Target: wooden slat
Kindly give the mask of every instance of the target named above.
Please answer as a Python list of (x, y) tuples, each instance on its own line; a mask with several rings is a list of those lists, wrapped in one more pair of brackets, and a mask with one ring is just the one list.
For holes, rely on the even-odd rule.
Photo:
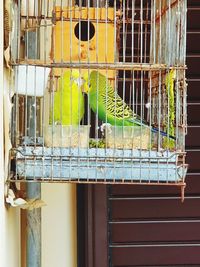
[(120, 223), (112, 225), (112, 230), (111, 237), (113, 243), (128, 243), (145, 242), (149, 242), (153, 243), (158, 242), (196, 242), (200, 243), (200, 217), (199, 220), (196, 222), (193, 220), (184, 223), (183, 221), (177, 222), (172, 221), (168, 223), (164, 222), (153, 223), (149, 222), (146, 226), (145, 222), (143, 223), (140, 222), (131, 224), (132, 223)]
[(200, 156), (200, 150), (196, 150), (198, 151), (191, 151), (187, 152), (186, 161), (189, 165), (188, 170), (189, 174), (191, 172), (199, 172), (200, 174), (200, 166), (199, 162)]
[[(196, 6), (198, 9), (194, 10), (196, 9), (190, 9), (189, 7), (188, 12), (188, 30), (196, 30), (194, 29), (198, 30), (200, 29), (199, 20), (199, 3), (197, 3), (199, 1), (194, 1), (196, 2)], [(190, 4), (190, 0), (188, 2), (188, 4)]]
[[(114, 185), (116, 186), (112, 186), (111, 195), (111, 197), (142, 197), (146, 198), (151, 197), (159, 197), (163, 198), (168, 197), (168, 198), (173, 197), (180, 197), (180, 189), (178, 188), (173, 187), (169, 186), (161, 186), (163, 187), (157, 186), (144, 186), (138, 185), (140, 186), (132, 185)], [(187, 201), (187, 196), (200, 196), (199, 192), (200, 184), (200, 174), (198, 175), (189, 175), (189, 173), (186, 177), (186, 190), (185, 188), (186, 193), (186, 197), (185, 202)]]
[(188, 7), (199, 7), (199, 4), (197, 0), (188, 0)]
[(188, 267), (194, 264), (199, 264), (200, 247), (189, 246), (187, 247), (154, 247), (132, 248), (113, 248), (112, 251), (113, 267), (139, 266), (143, 265), (144, 266), (159, 266), (168, 265), (173, 267), (177, 264), (178, 266), (183, 265)]
[(200, 85), (200, 76), (198, 80), (192, 80), (188, 79), (188, 91), (187, 89), (188, 97), (188, 102), (192, 102), (190, 101), (196, 102), (200, 102), (200, 89), (199, 91)]
[(112, 201), (111, 205), (112, 215), (112, 220), (125, 219), (164, 219), (168, 220), (170, 218), (189, 218), (200, 217), (200, 209), (198, 208), (200, 205), (200, 199), (188, 199), (182, 203), (179, 199), (175, 200), (171, 199), (143, 200), (128, 200), (118, 200)]
[(188, 57), (187, 60), (187, 66), (188, 68), (186, 72), (186, 75), (189, 79), (189, 77), (193, 78), (194, 77), (199, 77), (199, 68), (196, 66), (200, 66), (200, 56), (197, 57), (197, 55), (194, 57)]
[(188, 110), (188, 124), (191, 125), (200, 125), (200, 116), (197, 116), (197, 114), (200, 114), (200, 104), (192, 105), (189, 104), (188, 107), (187, 112)]
[(191, 29), (191, 32), (188, 32), (187, 37), (187, 48), (188, 54), (192, 54), (196, 53), (195, 54), (200, 52), (200, 46), (199, 48), (200, 38), (200, 33), (196, 31), (192, 31)]
[(200, 143), (198, 139), (199, 139), (200, 133), (200, 125), (196, 127), (188, 127), (187, 132), (186, 143), (186, 147), (189, 149), (193, 148), (197, 148), (200, 149)]

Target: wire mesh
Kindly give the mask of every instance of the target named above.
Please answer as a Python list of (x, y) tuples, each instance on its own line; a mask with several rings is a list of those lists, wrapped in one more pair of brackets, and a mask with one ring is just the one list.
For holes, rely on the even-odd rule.
[(186, 0), (121, 0), (117, 1), (101, 0), (88, 1), (60, 0), (49, 1), (37, 0), (27, 1), (23, 0), (18, 2), (17, 23), (17, 42), (12, 43), (11, 64), (14, 71), (12, 76), (14, 93), (11, 127), (12, 152), (11, 157), (16, 163), (10, 179), (19, 181), (79, 182), (157, 184), (172, 184), (184, 186), (187, 167), (185, 162), (186, 106), (185, 52), (186, 48)]

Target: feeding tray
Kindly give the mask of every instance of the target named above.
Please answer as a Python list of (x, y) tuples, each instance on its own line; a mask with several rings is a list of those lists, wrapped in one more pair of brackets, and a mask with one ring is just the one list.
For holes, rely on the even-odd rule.
[(88, 125), (76, 125), (78, 126), (70, 125), (49, 125), (45, 127), (44, 140), (45, 146), (50, 147), (77, 147), (84, 148), (88, 147), (89, 142), (89, 138), (90, 126)]
[(104, 129), (105, 131), (105, 138), (106, 144), (108, 148), (127, 149), (149, 149), (150, 145), (150, 131), (149, 127), (141, 126), (143, 127), (137, 126), (116, 126), (106, 125)]

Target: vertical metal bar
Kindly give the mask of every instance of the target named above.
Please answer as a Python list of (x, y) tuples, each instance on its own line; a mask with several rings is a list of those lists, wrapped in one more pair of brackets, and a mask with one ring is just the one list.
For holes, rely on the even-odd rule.
[[(118, 40), (120, 33), (120, 29), (119, 24), (118, 24), (116, 19), (114, 21), (114, 41), (115, 39), (114, 46), (114, 62), (118, 62), (119, 60), (119, 40)], [(119, 83), (117, 80), (116, 73), (115, 71), (114, 80), (114, 89), (115, 87), (114, 94), (114, 117), (115, 119), (114, 126), (116, 129), (116, 102), (117, 98), (118, 84)], [(115, 178), (117, 169), (116, 168), (116, 160), (114, 160), (113, 173), (113, 181)], [(115, 135), (115, 131), (114, 133), (114, 141), (113, 156), (115, 156), (116, 150), (116, 145), (115, 140), (116, 142)], [(117, 4), (115, 0), (114, 2), (114, 18), (116, 18), (116, 12)], [(110, 254), (111, 253), (107, 254), (110, 255)], [(119, 32), (117, 32), (118, 30)]]
[[(181, 97), (182, 92), (180, 92), (180, 86), (178, 82), (179, 78), (179, 70), (177, 70), (177, 74), (175, 86), (174, 91), (175, 89), (176, 95), (176, 126), (175, 135), (180, 137), (180, 132), (179, 132), (181, 128), (179, 128), (179, 127), (181, 123), (181, 111), (182, 113), (181, 106)], [(180, 4), (179, 0), (178, 1), (176, 10), (177, 22), (177, 36), (180, 36), (180, 31), (181, 31), (180, 27), (181, 15)], [(176, 49), (175, 60), (174, 64), (178, 66), (182, 65), (181, 64), (180, 59), (180, 38), (177, 38), (177, 44)], [(176, 148), (177, 150), (179, 140), (176, 137)]]
[(126, 57), (126, 29), (125, 24), (126, 26), (125, 22), (126, 24), (126, 18), (125, 5), (125, 1), (123, 1), (123, 63), (125, 63)]
[[(185, 76), (185, 72), (183, 69), (184, 74), (183, 75), (183, 85), (184, 89), (183, 94), (183, 113), (184, 131), (183, 135), (187, 134), (187, 126), (186, 128), (187, 122), (187, 99), (186, 101), (187, 93), (187, 86), (185, 82), (186, 77)], [(187, 0), (186, 0), (181, 4), (183, 4), (184, 14), (184, 22), (183, 29), (183, 33), (182, 33), (184, 37), (183, 42), (183, 59), (182, 63), (183, 65), (185, 64), (186, 56), (186, 40), (187, 36), (186, 32), (187, 26)], [(185, 151), (185, 136), (183, 136), (182, 150)]]
[[(143, 78), (144, 74), (142, 70), (141, 69), (140, 76), (140, 99), (141, 97), (140, 102), (140, 183), (142, 180), (142, 175), (141, 177), (142, 171), (142, 157), (141, 153), (142, 151), (141, 147), (142, 143), (141, 140), (142, 142), (141, 138), (143, 133), (143, 126), (142, 128), (143, 122), (142, 123), (143, 117), (143, 89), (144, 91), (143, 84)], [(141, 37), (142, 40), (142, 35)], [(141, 33), (142, 34), (142, 30)], [(143, 13), (143, 10), (142, 11)]]
[[(68, 6), (69, 10), (70, 30), (70, 34), (69, 38), (70, 42), (70, 63), (74, 62), (73, 61), (73, 41), (72, 43), (73, 37), (73, 24), (72, 9), (73, 1), (71, 0), (69, 0), (68, 4), (69, 4)], [(69, 160), (70, 162), (69, 179), (71, 179), (72, 167), (72, 161), (71, 156)], [(72, 96), (72, 89), (71, 85), (72, 87), (71, 78), (70, 81), (70, 95)], [(71, 151), (71, 139), (70, 142), (69, 150), (70, 156), (72, 152)], [(79, 38), (80, 36), (80, 31), (79, 33)], [(71, 102), (72, 104), (72, 99), (70, 100)], [(79, 24), (80, 26), (80, 22), (79, 20)], [(70, 71), (70, 75), (71, 77), (71, 73)], [(72, 111), (71, 112), (72, 114)]]
[[(161, 123), (161, 90), (162, 76), (161, 69), (159, 70), (158, 87), (158, 111), (157, 115), (158, 123), (158, 151), (160, 150), (161, 142), (161, 137), (160, 133), (161, 127), (160, 129)], [(161, 30), (162, 24), (162, 20), (161, 22), (162, 16), (161, 17), (162, 11), (162, 6), (160, 1), (159, 4), (159, 8), (158, 6), (159, 12), (159, 38), (158, 42), (159, 44), (158, 59), (158, 63), (161, 64), (162, 62), (162, 28)]]
[(145, 23), (144, 38), (145, 36), (144, 41), (144, 63), (148, 62), (147, 61), (147, 53), (148, 37), (148, 26), (149, 10), (149, 2), (147, 2), (146, 5), (146, 19)]
[[(60, 141), (61, 139), (60, 146), (60, 151), (62, 154), (63, 138), (64, 140), (63, 136), (64, 126), (63, 128), (64, 121), (63, 117), (64, 109), (64, 81), (63, 77), (64, 73), (63, 67), (61, 70), (61, 74), (60, 79), (57, 86), (58, 86), (57, 91), (59, 88), (60, 100), (60, 119), (61, 123), (60, 128)], [(61, 12), (62, 10), (61, 21), (61, 34), (60, 38), (61, 48), (60, 47), (61, 58), (60, 62), (64, 62), (64, 25), (64, 15), (67, 16), (64, 14), (63, 1), (64, 0), (61, 0), (60, 2)], [(62, 157), (60, 157), (60, 168), (59, 166), (60, 177), (62, 177)], [(70, 81), (70, 89), (68, 90), (71, 90), (71, 78)], [(70, 139), (70, 148), (71, 146), (71, 137)], [(71, 96), (71, 93), (70, 94)]]
[[(47, 119), (46, 126), (45, 123), (45, 116), (46, 108), (50, 108), (45, 106), (46, 103), (45, 98), (44, 96), (40, 101), (40, 108), (42, 108), (41, 121), (41, 128), (42, 136), (44, 136), (45, 130), (45, 126), (47, 127), (49, 126), (49, 116)], [(47, 20), (49, 9), (49, 2), (43, 1), (42, 11), (44, 15), (44, 23), (45, 27), (43, 35), (43, 40), (47, 40), (48, 35), (47, 30), (47, 24), (48, 24)], [(47, 60), (47, 52), (45, 48), (45, 46), (43, 46), (44, 51), (42, 51), (44, 62), (48, 61)], [(42, 164), (42, 171), (43, 173), (42, 178), (44, 178), (44, 172), (45, 162), (43, 159)], [(42, 146), (43, 150), (42, 154), (44, 155), (44, 145), (45, 147), (44, 141), (44, 137), (43, 140)], [(45, 86), (46, 88), (45, 81), (43, 85), (43, 89), (45, 92)], [(44, 76), (46, 76), (46, 67), (44, 71)], [(49, 95), (48, 96), (49, 98)], [(52, 113), (52, 110), (51, 111)], [(48, 115), (48, 112), (47, 113)]]
[[(132, 58), (131, 62), (134, 63), (134, 42), (135, 40), (134, 35), (135, 33), (134, 28), (135, 12), (135, 0), (132, 0), (132, 11), (131, 26), (132, 30), (131, 32), (132, 34), (131, 39), (132, 37), (131, 44), (132, 44), (131, 47), (131, 60)], [(133, 100), (134, 98), (134, 91), (133, 93)], [(134, 104), (133, 106), (133, 113), (134, 111)]]
[(155, 21), (156, 15), (156, 4), (155, 0), (153, 0), (153, 12), (152, 25), (153, 23), (152, 28), (153, 35), (152, 37), (153, 49), (152, 53), (153, 51), (153, 58), (152, 62), (153, 64), (157, 63), (156, 60), (156, 19)]
[[(149, 131), (149, 138), (150, 142), (149, 149), (149, 157), (150, 159), (150, 155), (152, 147), (152, 133), (151, 129), (152, 125), (151, 127), (152, 123), (152, 105), (153, 107), (152, 102), (152, 72), (150, 69), (149, 76), (149, 126), (150, 124)], [(151, 167), (150, 169), (151, 164), (149, 159), (149, 183), (150, 181), (150, 173), (151, 169)]]
[[(126, 1), (123, 1), (123, 33), (123, 63), (127, 62), (126, 61), (126, 43), (127, 31), (126, 33), (127, 28), (126, 28), (128, 17), (127, 18), (126, 7)], [(125, 101), (125, 90), (126, 78), (126, 74), (125, 69), (123, 69), (123, 73), (122, 80), (123, 78), (122, 92), (122, 96), (123, 104)], [(124, 104), (123, 106), (123, 110), (122, 117), (123, 115), (122, 130), (122, 139), (123, 141), (124, 133)], [(123, 145), (123, 156), (122, 165), (124, 169), (124, 143)]]
[[(166, 40), (166, 49), (168, 53), (168, 59), (165, 51), (165, 58), (167, 65), (167, 70), (166, 75), (169, 75), (169, 68), (172, 63), (171, 61), (172, 59), (172, 55), (168, 52), (172, 50), (172, 46), (171, 25), (171, 0), (168, 0), (168, 15), (166, 12), (166, 37), (164, 38), (168, 38), (164, 40)], [(170, 126), (170, 85), (168, 81), (168, 85), (167, 83), (165, 87), (164, 85), (164, 90), (167, 90), (167, 92), (163, 92), (164, 95), (167, 95), (167, 128), (166, 126), (167, 134), (167, 149), (169, 149), (169, 136), (170, 130), (169, 132)], [(167, 182), (169, 178), (169, 162), (167, 159), (167, 180), (166, 178)], [(165, 75), (165, 79), (166, 81), (166, 77)], [(166, 116), (166, 112), (164, 115)], [(165, 122), (166, 124), (166, 120), (165, 118)]]
[(143, 0), (141, 0), (140, 5), (140, 25), (141, 29), (140, 34), (141, 35), (140, 38), (141, 36), (140, 41), (140, 47), (141, 45), (140, 50), (140, 63), (144, 62), (143, 61)]
[[(53, 133), (55, 125), (54, 118), (54, 100), (55, 94), (54, 94), (56, 86), (58, 86), (58, 78), (57, 80), (55, 76), (55, 72), (53, 68), (52, 70), (51, 85), (50, 89), (53, 91), (52, 94), (52, 98), (50, 104), (50, 110), (52, 113), (52, 130), (51, 135), (52, 145), (51, 150), (52, 156), (54, 153), (54, 142)], [(55, 34), (52, 34), (53, 52), (52, 50), (53, 58), (53, 59), (54, 64), (56, 60), (55, 57), (55, 53), (56, 41)], [(54, 163), (54, 159), (55, 158), (51, 157), (51, 179), (53, 179), (53, 173), (54, 167), (53, 169)], [(56, 2), (56, 0), (53, 0), (53, 11), (55, 12)], [(55, 14), (56, 17), (57, 13), (55, 13)], [(54, 31), (54, 28), (51, 30)], [(55, 81), (56, 80), (56, 83)]]
[[(99, 28), (100, 30), (99, 23), (99, 11), (98, 13), (99, 7), (99, 0), (97, 0), (95, 5), (96, 9), (95, 13), (96, 15), (96, 62), (98, 65), (99, 61), (99, 52), (100, 54), (99, 47)], [(96, 155), (98, 152), (98, 147), (97, 143), (98, 139), (98, 126), (99, 122), (98, 118), (99, 108), (98, 110), (99, 94), (99, 88), (100, 84), (99, 80), (99, 76), (97, 75), (96, 79), (97, 89), (96, 106), (97, 108), (95, 120), (95, 130), (96, 148)], [(98, 160), (96, 156), (96, 165), (95, 178), (97, 182), (97, 166)]]
[[(89, 103), (90, 94), (88, 94), (87, 112), (87, 125), (89, 126), (91, 123), (91, 115)], [(87, 49), (87, 62), (89, 65), (90, 61), (90, 54), (89, 43), (88, 41)], [(90, 26), (90, 12), (89, 12), (87, 22), (88, 24), (88, 40), (89, 40), (90, 33), (89, 28), (90, 30), (89, 24)], [(89, 169), (90, 161), (88, 156), (87, 165), (87, 180), (89, 180)], [(87, 10), (89, 11), (90, 6), (90, 1), (87, 1)], [(87, 155), (89, 155), (89, 141), (88, 139)], [(89, 70), (86, 70), (88, 77), (88, 83), (89, 81)], [(89, 137), (88, 138), (89, 140)]]
[(184, 65), (186, 61), (186, 40), (187, 36), (186, 32), (187, 28), (187, 4), (188, 0), (184, 0), (186, 1), (182, 1), (182, 3), (184, 11), (183, 16), (184, 14), (184, 20), (183, 18), (184, 24), (183, 31), (185, 31), (181, 34), (183, 34), (183, 60), (182, 64)]
[[(80, 15), (78, 20), (79, 22), (79, 34), (78, 51), (79, 56), (78, 57), (79, 65), (82, 61), (81, 52), (82, 34), (82, 29), (80, 25), (82, 25), (82, 20), (80, 20)], [(79, 93), (78, 98), (78, 115), (79, 119), (78, 128), (78, 155), (80, 155), (80, 138), (81, 140), (80, 131), (80, 97), (81, 97)], [(80, 13), (82, 19), (82, 2), (79, 0), (79, 8), (81, 8)], [(77, 174), (77, 178), (79, 181), (80, 176), (80, 172), (78, 167)], [(80, 157), (78, 157), (77, 160), (77, 165), (80, 166)], [(79, 73), (79, 77), (81, 77), (81, 70), (80, 68), (78, 69)], [(78, 90), (81, 90), (81, 85), (78, 85)], [(72, 99), (71, 103), (71, 107), (72, 107), (73, 101)], [(87, 25), (87, 31), (89, 26), (90, 25)], [(84, 48), (84, 54), (85, 52), (85, 46)], [(89, 37), (88, 39), (87, 38), (89, 44)], [(89, 36), (89, 31), (88, 34)], [(85, 28), (84, 30), (86, 30)]]
[[(105, 10), (106, 8), (105, 13), (105, 62), (108, 63), (108, 9), (109, 5), (108, 0), (105, 0)], [(108, 75), (108, 69), (106, 69), (106, 74), (105, 72), (106, 78), (106, 124), (107, 122), (108, 113), (107, 115), (108, 106), (108, 100), (107, 102), (108, 96), (108, 88), (109, 84)], [(107, 166), (107, 161), (105, 156), (105, 175), (104, 179), (106, 182)], [(107, 149), (107, 145), (105, 148), (105, 150)], [(108, 154), (106, 152), (104, 153)]]
[[(134, 68), (131, 73), (132, 81), (132, 103), (133, 117), (133, 121), (134, 119), (134, 113), (135, 107), (134, 109), (135, 101), (135, 73)], [(134, 173), (133, 166), (133, 160), (132, 161), (131, 168), (131, 176), (133, 176), (133, 171)], [(132, 10), (136, 9), (135, 8), (135, 1), (132, 1)], [(134, 27), (132, 23), (132, 35), (134, 34), (134, 30), (133, 26)], [(134, 151), (132, 148), (132, 159), (133, 159), (134, 157), (133, 152)], [(133, 41), (132, 43), (132, 50), (133, 48)], [(132, 55), (133, 57), (133, 53), (132, 51)], [(133, 21), (133, 16), (132, 19)], [(134, 7), (133, 5), (134, 3)]]

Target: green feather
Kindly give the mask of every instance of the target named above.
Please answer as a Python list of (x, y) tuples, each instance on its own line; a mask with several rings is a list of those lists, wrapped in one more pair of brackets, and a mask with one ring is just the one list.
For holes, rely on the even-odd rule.
[(104, 122), (110, 123), (111, 125), (122, 126), (131, 126), (145, 124), (141, 121), (140, 117), (133, 113), (131, 109), (116, 92), (112, 87), (106, 77), (100, 73), (96, 71), (92, 71), (89, 77), (89, 93), (88, 91), (89, 99), (89, 104), (93, 112), (97, 113), (99, 118)]
[[(98, 114), (99, 119), (106, 123), (110, 123), (111, 125), (120, 126), (140, 126), (149, 127), (148, 123), (140, 118), (137, 114), (133, 113), (132, 109), (128, 106), (112, 87), (107, 78), (103, 75), (97, 71), (92, 71), (88, 79), (88, 74), (84, 78), (85, 82), (84, 85), (84, 92), (88, 94), (89, 104), (94, 113)], [(174, 132), (171, 126), (171, 134), (167, 133), (154, 127), (150, 126), (151, 131), (154, 133), (160, 133), (164, 137), (164, 141), (169, 140), (169, 144), (174, 144)], [(173, 83), (171, 77), (169, 81), (171, 85), (170, 90), (170, 94), (171, 96), (170, 101), (171, 105), (171, 121), (174, 122), (174, 109), (172, 109), (174, 106)], [(168, 81), (165, 82), (168, 84)], [(169, 134), (169, 138), (168, 138), (168, 134)]]
[(78, 125), (83, 117), (84, 113), (84, 97), (81, 90), (79, 83), (79, 72), (75, 70), (72, 71), (68, 70), (64, 72), (64, 73), (59, 79), (58, 83), (59, 85), (57, 90), (54, 94), (54, 102), (53, 109), (51, 110), (49, 123), (51, 124), (54, 122), (55, 124), (70, 125)]

